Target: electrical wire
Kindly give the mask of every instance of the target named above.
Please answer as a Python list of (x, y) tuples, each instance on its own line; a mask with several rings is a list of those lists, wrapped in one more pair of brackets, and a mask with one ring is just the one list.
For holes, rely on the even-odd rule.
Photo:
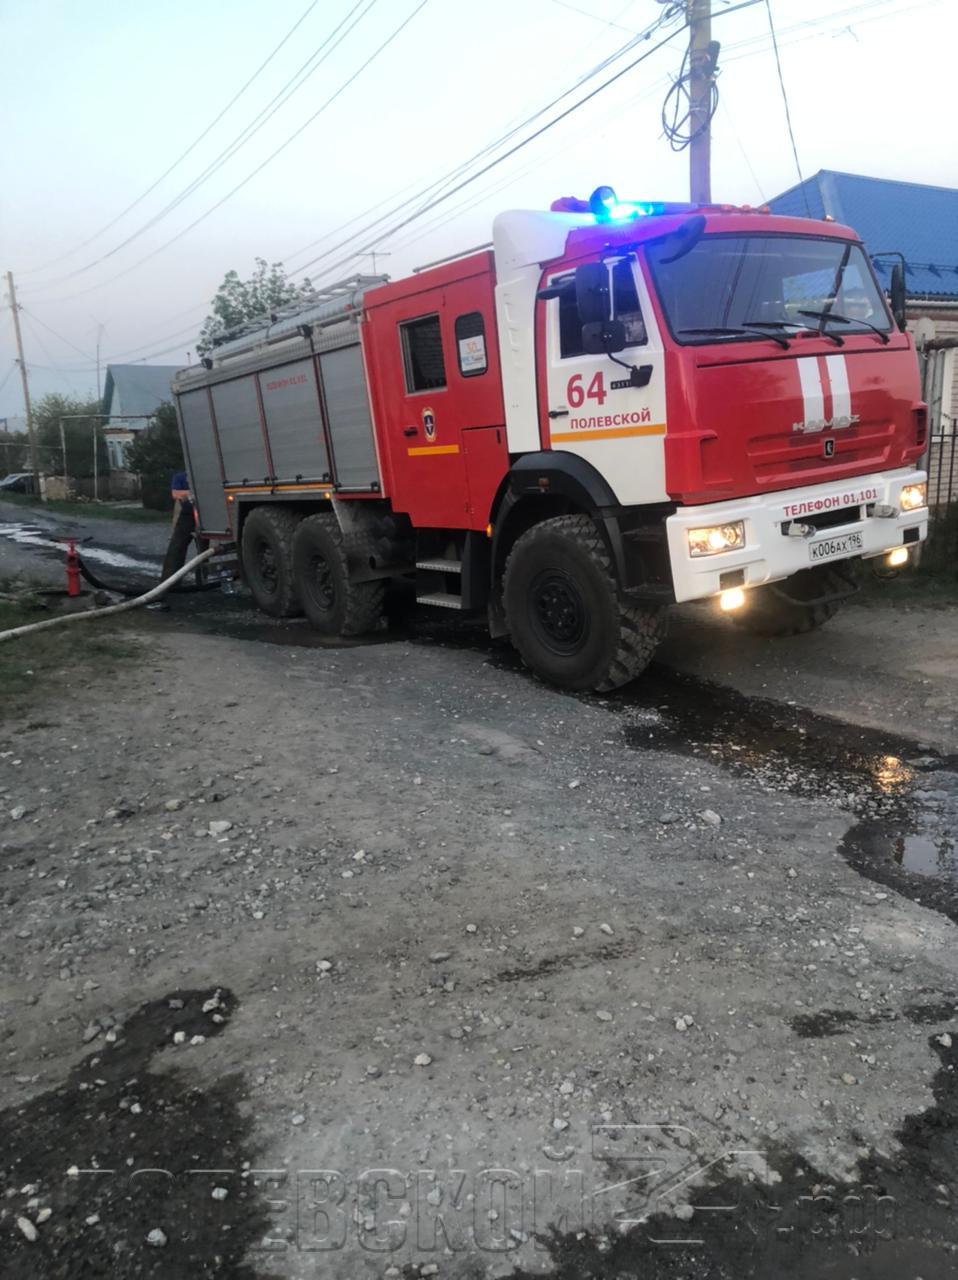
[[(75, 270), (50, 280), (36, 282), (36, 287), (42, 289), (56, 286), (85, 273), (113, 257), (165, 218), (205, 184), (208, 180), (236, 155), (295, 94), (320, 67), (376, 5), (379, 0), (357, 0), (348, 13), (272, 99), (192, 181), (158, 211), (112, 248)], [(361, 12), (352, 20), (360, 8)]]
[[(589, 18), (604, 25), (606, 28), (616, 28), (623, 31), (629, 31), (633, 34), (637, 34), (634, 29), (622, 26), (614, 19), (609, 20), (578, 7), (567, 0), (551, 0), (552, 3), (581, 16)], [(625, 7), (631, 7), (631, 4)]]
[[(430, 197), (417, 209), (369, 242), (366, 238), (372, 230), (413, 202), (409, 199), (296, 269), (303, 272), (354, 242), (362, 244), (364, 251), (380, 243), (481, 177), (528, 145), (653, 54), (683, 29), (679, 27), (595, 89), (514, 146), (444, 192)], [(574, 91), (575, 86), (564, 91), (521, 124), (507, 133), (498, 143), (489, 144), (458, 169), (465, 173), (473, 164), (540, 118)], [(658, 20), (580, 80), (579, 87), (593, 78), (597, 71), (618, 60), (624, 51), (648, 39), (661, 24)], [(324, 276), (339, 269), (344, 263), (353, 261), (355, 254), (324, 270)], [(432, 184), (432, 189), (442, 185), (454, 175)], [(761, 0), (749, 0), (755, 4)]]
[[(32, 338), (46, 357), (50, 364), (47, 368), (56, 375), (63, 386), (69, 391), (76, 391), (76, 385), (70, 378), (67, 372), (58, 365), (33, 323), (33, 317), (21, 308), (29, 331)], [(35, 368), (40, 366), (27, 366)]]
[[(496, 150), (544, 115), (580, 87), (652, 35), (667, 21), (669, 14), (664, 14), (576, 79), (558, 95), (525, 119), (517, 118), (506, 127), (506, 131), (489, 142), (465, 161), (461, 162), (446, 174), (435, 180), (357, 231), (325, 253), (311, 259), (309, 265), (321, 260), (353, 241), (360, 241), (384, 221), (394, 217), (405, 208), (417, 201), (427, 201), (482, 159)], [(284, 262), (296, 257), (369, 216), (390, 201), (381, 201), (307, 245), (284, 256)], [(399, 196), (411, 188), (407, 186), (394, 195)]]
[[(451, 197), (471, 184), (543, 135), (669, 43), (683, 27), (669, 33), (637, 58), (530, 135), (468, 177), (389, 228), (363, 247), (368, 250), (402, 229), (417, 218)], [(344, 264), (342, 260), (324, 271), (325, 276), (337, 270)], [(304, 264), (299, 270), (306, 270), (317, 262), (318, 258)], [(759, 0), (750, 0), (753, 4)], [(353, 260), (347, 257), (346, 262)]]
[(31, 320), (43, 327), (49, 333), (59, 341), (68, 346), (88, 361), (94, 360), (93, 356), (77, 347), (74, 343), (60, 334), (38, 316), (30, 309), (26, 308), (23, 304), (19, 304), (19, 309), (22, 314), (29, 316)]
[[(719, 89), (715, 77), (715, 67), (712, 55), (703, 50), (699, 56), (705, 60), (697, 73), (691, 67), (691, 49), (685, 49), (678, 77), (674, 80), (665, 97), (661, 115), (663, 133), (674, 152), (681, 152), (688, 148), (693, 141), (709, 129), (719, 103)], [(691, 126), (693, 107), (691, 99), (691, 82), (696, 74), (708, 79), (709, 85), (709, 101), (701, 118), (695, 126)]]
[(196, 148), (225, 116), (286, 44), (320, 1), (312, 0), (306, 9), (262, 63), (207, 126), (156, 180), (131, 203), (112, 219), (101, 227), (88, 238), (43, 266), (22, 271), (22, 276), (42, 272), (80, 251), (118, 223), (154, 191)]
[(765, 0), (770, 32), (779, 82), (783, 101), (788, 132), (807, 216), (811, 218), (812, 214), (807, 192), (804, 186), (804, 181), (793, 128), (787, 92), (784, 80), (771, 5), (771, 0)]
[(421, 0), (415, 8), (375, 50), (303, 124), (291, 134), (268, 156), (229, 191), (203, 213), (154, 250), (126, 267), (115, 275), (68, 296), (54, 300), (60, 302), (83, 296), (117, 280), (122, 278), (168, 248), (197, 226), (235, 195), (284, 151), (335, 101), (347, 90), (428, 4), (430, 0)]
[[(646, 30), (638, 33), (630, 40), (573, 81), (567, 89), (527, 119), (511, 125), (506, 133), (494, 139), (467, 161), (459, 165), (442, 178), (435, 181), (423, 191), (417, 183), (408, 185), (395, 195), (401, 195), (412, 187), (418, 188), (415, 194), (397, 207), (401, 209), (412, 202), (435, 193), (438, 186), (466, 170), (475, 160), (492, 151), (505, 140), (512, 137), (531, 121), (535, 120), (603, 69), (613, 63), (662, 25), (671, 15), (665, 14), (659, 16)], [(113, 363), (167, 341), (196, 334), (196, 328), (194, 324), (152, 341), (122, 352), (104, 356), (103, 363)], [(284, 255), (284, 261), (297, 257), (355, 223), (355, 219), (332, 230), (293, 253)], [(137, 363), (168, 353), (180, 347), (173, 347), (138, 356)], [(96, 366), (88, 365), (81, 367), (70, 367), (70, 372), (93, 372)], [(366, 212), (371, 214), (395, 197), (389, 197), (371, 208)], [(198, 309), (194, 306), (176, 315), (188, 314)], [(378, 219), (369, 227), (363, 229), (363, 234), (384, 219)], [(624, 13), (630, 8), (633, 0), (629, 1), (620, 12)], [(383, 218), (394, 216), (397, 210), (392, 208)], [(506, 183), (496, 187), (497, 191), (515, 179), (511, 179)], [(85, 356), (88, 361), (93, 358)]]
[(767, 197), (759, 180), (731, 114), (727, 104), (723, 98), (721, 105), (723, 113), (748, 169), (763, 204), (767, 203)]
[(12, 375), (16, 370), (18, 366), (17, 361), (13, 360), (7, 372), (0, 383), (0, 391), (2, 391), (6, 386)]

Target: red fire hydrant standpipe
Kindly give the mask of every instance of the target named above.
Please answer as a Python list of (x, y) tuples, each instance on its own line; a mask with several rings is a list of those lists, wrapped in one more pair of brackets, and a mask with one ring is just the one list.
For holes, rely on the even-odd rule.
[(71, 538), (67, 540), (66, 570), (67, 580), (67, 596), (72, 597), (78, 597), (82, 594), (80, 560), (77, 552), (75, 539)]
[(36, 632), (60, 626), (74, 624), (84, 620), (98, 619), (148, 604), (163, 594), (200, 564), (208, 560), (218, 549), (214, 546), (199, 554), (162, 582), (144, 594), (134, 599), (100, 609), (72, 612), (59, 617), (29, 624), (0, 632), (0, 642)]

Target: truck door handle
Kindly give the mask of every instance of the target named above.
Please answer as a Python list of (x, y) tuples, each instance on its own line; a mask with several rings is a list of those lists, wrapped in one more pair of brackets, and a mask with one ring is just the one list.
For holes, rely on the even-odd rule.
[(557, 409), (549, 410), (548, 415), (550, 419), (558, 418), (564, 416), (569, 416), (569, 411), (566, 407), (565, 409)]
[(418, 432), (418, 428), (415, 426), (410, 426), (403, 429), (404, 436), (409, 437), (415, 436)]

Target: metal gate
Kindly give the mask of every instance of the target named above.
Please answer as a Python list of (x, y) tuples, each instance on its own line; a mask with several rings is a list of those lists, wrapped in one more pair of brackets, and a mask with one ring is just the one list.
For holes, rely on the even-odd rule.
[(950, 570), (958, 573), (958, 437), (953, 430), (930, 435), (927, 459), (928, 483), (928, 499), (931, 516), (928, 539), (923, 549), (921, 562), (923, 567), (941, 572)]
[(921, 567), (937, 572), (955, 572), (958, 568), (958, 436), (956, 432), (956, 421), (946, 409), (950, 404), (950, 386), (954, 340), (948, 339), (941, 342), (928, 344), (920, 354), (923, 396), (928, 405), (929, 440), (923, 464), (928, 474), (928, 500), (930, 512), (929, 536), (921, 555)]

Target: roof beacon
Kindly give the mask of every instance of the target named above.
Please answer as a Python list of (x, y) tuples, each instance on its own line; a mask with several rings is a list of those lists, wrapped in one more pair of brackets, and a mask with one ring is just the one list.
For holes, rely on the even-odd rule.
[(623, 221), (663, 212), (663, 205), (649, 202), (620, 201), (612, 188), (608, 186), (599, 186), (590, 196), (589, 207), (598, 222)]

